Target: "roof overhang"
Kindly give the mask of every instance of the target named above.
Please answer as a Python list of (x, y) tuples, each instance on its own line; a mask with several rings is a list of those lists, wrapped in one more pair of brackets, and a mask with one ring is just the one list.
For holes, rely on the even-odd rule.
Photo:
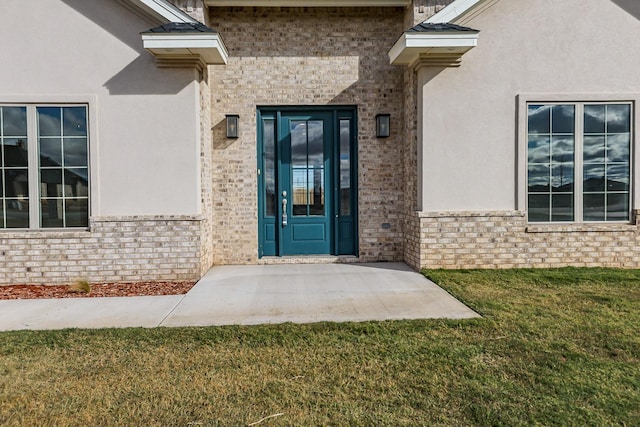
[(244, 6), (251, 7), (408, 7), (412, 2), (412, 0), (205, 0), (207, 5), (212, 7), (225, 6), (235, 6), (240, 7)]
[(440, 56), (445, 55), (453, 57), (455, 56), (460, 57), (473, 48), (477, 46), (479, 32), (449, 32), (427, 33), (417, 33), (405, 32), (395, 44), (389, 52), (389, 56), (391, 64), (398, 65), (411, 65), (417, 62), (419, 58), (431, 56)]
[(218, 33), (142, 33), (143, 47), (155, 56), (158, 64), (169, 64), (173, 61), (175, 66), (181, 62), (186, 64), (188, 59), (200, 59), (206, 64), (226, 64), (228, 59), (228, 52)]
[(165, 0), (127, 0), (128, 2), (144, 12), (152, 18), (161, 23), (175, 22), (184, 23), (193, 23), (198, 22), (193, 18), (184, 12)]
[(468, 17), (474, 15), (477, 11), (489, 6), (498, 0), (455, 0), (437, 13), (435, 14), (425, 21), (425, 23), (460, 23), (466, 21)]

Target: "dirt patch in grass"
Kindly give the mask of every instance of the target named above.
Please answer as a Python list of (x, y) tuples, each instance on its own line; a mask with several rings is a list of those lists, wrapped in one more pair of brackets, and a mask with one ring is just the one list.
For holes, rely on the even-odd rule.
[(0, 286), (0, 300), (17, 299), (74, 298), (107, 297), (148, 296), (171, 295), (180, 295), (185, 294), (194, 286), (195, 282), (191, 281), (167, 282), (150, 281), (146, 282), (118, 283), (95, 283), (90, 286), (91, 290), (86, 293), (74, 291), (69, 285), (4, 285)]

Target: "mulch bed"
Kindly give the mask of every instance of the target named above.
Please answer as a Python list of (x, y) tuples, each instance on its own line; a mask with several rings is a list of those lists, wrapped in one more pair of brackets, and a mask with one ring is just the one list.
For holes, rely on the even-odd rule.
[(181, 295), (186, 293), (194, 286), (195, 282), (191, 281), (171, 282), (156, 282), (114, 283), (92, 283), (90, 293), (73, 292), (68, 285), (0, 285), (0, 300), (16, 299), (72, 298), (105, 297), (147, 296), (170, 295)]

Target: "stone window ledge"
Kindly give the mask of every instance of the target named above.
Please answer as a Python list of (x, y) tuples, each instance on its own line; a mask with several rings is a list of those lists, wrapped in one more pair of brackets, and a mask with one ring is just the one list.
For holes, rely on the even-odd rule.
[(526, 214), (522, 211), (415, 211), (419, 218), (434, 218), (453, 217), (457, 218), (472, 217), (503, 217), (524, 218)]
[(638, 232), (638, 226), (633, 224), (611, 223), (609, 224), (566, 224), (568, 225), (558, 224), (530, 225), (526, 227), (525, 232), (530, 233), (572, 233), (595, 232)]

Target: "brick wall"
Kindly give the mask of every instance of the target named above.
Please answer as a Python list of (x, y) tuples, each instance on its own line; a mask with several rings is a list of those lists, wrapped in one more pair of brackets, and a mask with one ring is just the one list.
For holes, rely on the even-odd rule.
[(84, 278), (92, 282), (112, 282), (158, 280), (197, 280), (201, 274), (201, 217), (184, 216), (156, 217), (152, 216), (94, 218), (90, 220), (90, 231), (3, 231), (0, 235), (0, 284), (19, 283), (68, 283), (78, 278)]
[[(212, 120), (214, 131), (213, 175), (214, 211), (214, 264), (256, 263), (258, 250), (256, 120), (256, 106), (333, 105), (356, 105), (358, 110), (359, 200), (359, 231), (360, 259), (364, 261), (385, 260), (401, 260), (403, 256), (403, 178), (402, 141), (403, 105), (402, 68), (389, 65), (388, 52), (404, 30), (404, 9), (396, 8), (213, 8), (209, 9), (211, 26), (219, 31), (229, 51), (230, 57), (227, 66), (211, 66)], [(386, 139), (375, 139), (375, 116), (379, 113), (390, 113), (392, 120), (392, 136)], [(224, 135), (224, 114), (240, 114), (240, 138), (228, 141)]]
[(588, 267), (600, 266), (634, 268), (640, 268), (640, 235), (638, 224), (571, 224), (565, 225), (527, 224), (525, 213), (514, 211), (492, 212), (422, 212), (417, 215), (420, 223), (420, 267), (457, 269), (466, 268), (540, 268), (569, 266)]

